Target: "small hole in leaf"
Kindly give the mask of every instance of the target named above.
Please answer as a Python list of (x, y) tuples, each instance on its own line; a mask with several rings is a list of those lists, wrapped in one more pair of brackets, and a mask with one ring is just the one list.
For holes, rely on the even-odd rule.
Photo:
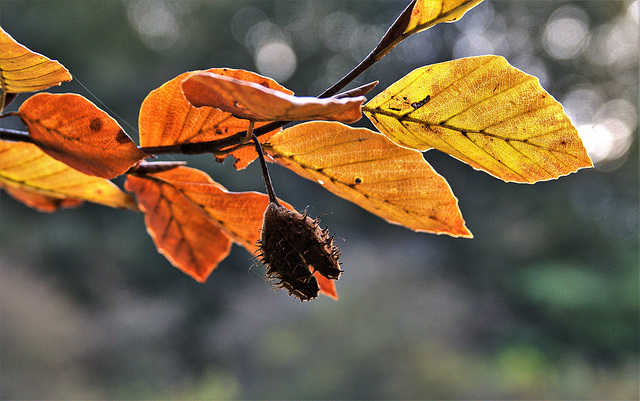
[(355, 180), (355, 184), (359, 184), (363, 181), (359, 178), (356, 178)]

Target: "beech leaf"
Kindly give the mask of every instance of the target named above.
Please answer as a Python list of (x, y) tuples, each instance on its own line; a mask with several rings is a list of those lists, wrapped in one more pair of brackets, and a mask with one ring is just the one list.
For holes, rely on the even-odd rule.
[(2, 186), (2, 181), (0, 178), (0, 187), (4, 189), (7, 193), (20, 202), (32, 208), (42, 212), (53, 212), (59, 209), (66, 208), (74, 208), (80, 206), (83, 202), (83, 200), (74, 198), (58, 197), (44, 194), (30, 190), (22, 189), (18, 187)]
[(434, 147), (502, 180), (529, 183), (557, 178), (592, 165), (577, 131), (558, 102), (540, 86), (538, 79), (515, 68), (501, 56), (480, 56), (446, 62), (416, 69), (392, 85), (365, 105), (362, 110), (378, 129), (400, 145), (423, 151)]
[(18, 93), (35, 91), (62, 84), (60, 82), (70, 81), (72, 78), (68, 71), (59, 63), (44, 56), (34, 52), (17, 42), (6, 32), (0, 27), (0, 85), (2, 92), (9, 93)]
[(137, 210), (135, 201), (111, 182), (103, 178), (84, 174), (53, 158), (46, 154), (34, 144), (19, 142), (0, 141), (0, 186), (17, 199), (30, 206), (42, 211), (53, 211), (63, 207), (75, 207), (85, 200), (116, 208)]
[[(205, 173), (199, 170), (182, 166), (170, 170), (149, 174), (128, 176), (125, 188), (135, 194), (139, 207), (144, 212), (147, 229), (158, 249), (173, 265), (200, 282), (204, 282), (221, 261), (228, 255), (232, 242), (236, 242), (253, 255), (256, 251), (264, 214), (269, 201), (266, 194), (254, 192), (229, 192)], [(325, 282), (324, 289), (328, 296), (335, 296), (335, 288)], [(292, 209), (290, 205), (280, 200), (282, 206)]]
[[(217, 140), (233, 135), (239, 132), (247, 130), (249, 124), (247, 120), (236, 118), (230, 113), (211, 107), (195, 107), (188, 102), (184, 96), (181, 85), (182, 81), (194, 72), (188, 72), (180, 75), (164, 84), (160, 87), (150, 92), (141, 105), (139, 118), (140, 140), (142, 147), (168, 146)], [(248, 71), (223, 68), (206, 70), (219, 75), (223, 75), (255, 83), (282, 93), (290, 94), (293, 93), (273, 80)], [(234, 165), (238, 169), (244, 168), (257, 157), (254, 147), (248, 146), (229, 153), (237, 159)], [(274, 132), (260, 136), (260, 141), (266, 141)], [(220, 162), (227, 156), (216, 156)], [(267, 123), (255, 123), (256, 128)]]
[(55, 158), (84, 173), (104, 178), (112, 178), (122, 174), (146, 156), (122, 129), (115, 120), (88, 100), (78, 94), (61, 94), (39, 93), (26, 100), (19, 109), (19, 114), (35, 143), (45, 152)]
[(214, 107), (232, 113), (235, 117), (258, 121), (330, 120), (351, 123), (357, 121), (361, 118), (361, 105), (365, 101), (365, 97), (330, 98), (298, 97), (270, 89), (254, 83), (208, 72), (191, 73), (183, 82), (182, 86), (185, 96), (190, 103), (197, 107), (204, 106)]
[[(151, 174), (139, 177), (131, 175), (127, 178), (125, 188), (135, 194), (140, 209), (145, 215), (145, 224), (159, 252), (165, 256), (173, 265), (200, 282), (204, 282), (217, 265), (221, 261), (228, 255), (233, 241), (206, 212), (189, 200), (178, 187), (162, 177), (171, 174)], [(176, 168), (165, 173), (175, 172)], [(212, 184), (213, 188), (219, 188)]]
[(415, 33), (425, 30), (441, 22), (453, 22), (459, 19), (469, 10), (484, 0), (417, 0), (412, 9), (411, 16), (407, 26), (404, 32), (404, 36), (408, 36)]
[(374, 59), (379, 60), (396, 46), (400, 42), (413, 34), (427, 29), (441, 22), (453, 22), (459, 19), (469, 10), (481, 2), (483, 0), (413, 0), (399, 16), (386, 33), (370, 56), (374, 57)]
[(458, 208), (458, 202), (445, 179), (435, 172), (418, 151), (401, 147), (395, 144), (382, 134), (363, 128), (353, 128), (337, 122), (308, 122), (286, 129), (275, 135), (265, 145), (265, 149), (276, 161), (304, 177), (317, 182), (330, 191), (395, 224), (399, 224), (414, 230), (449, 235), (456, 237), (471, 237)]

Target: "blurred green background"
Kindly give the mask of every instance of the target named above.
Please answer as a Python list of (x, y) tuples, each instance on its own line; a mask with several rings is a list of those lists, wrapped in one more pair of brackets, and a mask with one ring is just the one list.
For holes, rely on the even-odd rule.
[[(539, 77), (543, 86), (562, 103), (581, 134), (597, 168), (535, 185), (506, 184), (434, 150), (424, 156), (449, 181), (475, 239), (465, 240), (413, 232), (387, 223), (278, 166), (270, 167), (277, 194), (300, 210), (308, 206), (340, 239), (344, 274), (338, 282), (339, 302), (325, 297), (304, 304), (264, 284), (263, 273), (247, 252), (237, 246), (203, 286), (180, 272), (158, 254), (144, 228), (142, 215), (94, 205), (48, 214), (31, 210), (2, 193), (0, 211), (1, 399), (638, 399), (638, 97), (638, 1), (506, 1), (486, 0), (455, 24), (442, 24), (406, 40), (353, 84), (381, 81), (369, 98), (418, 66), (479, 54), (503, 54), (514, 66)], [(20, 43), (64, 64), (76, 79), (52, 91), (78, 92), (113, 114), (136, 141), (138, 108), (147, 93), (184, 71), (214, 67), (244, 68), (274, 77), (299, 95), (316, 95), (348, 71), (369, 52), (408, 1), (115, 1), (0, 1), (0, 25)], [(218, 165), (212, 156), (175, 156), (167, 160), (186, 160), (232, 190), (265, 190), (257, 163), (237, 173), (229, 161)], [(20, 129), (20, 124), (4, 119), (1, 126)], [(15, 110), (26, 96), (20, 96), (8, 110)], [(365, 118), (354, 125), (372, 127)]]

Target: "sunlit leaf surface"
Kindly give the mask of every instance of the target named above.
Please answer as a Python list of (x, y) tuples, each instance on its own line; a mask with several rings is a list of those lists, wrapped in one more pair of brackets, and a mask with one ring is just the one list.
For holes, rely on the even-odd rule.
[(272, 155), (276, 162), (285, 166), (302, 176), (317, 182), (330, 191), (393, 223), (402, 225), (414, 230), (468, 237), (472, 235), (465, 226), (455, 197), (445, 179), (436, 173), (418, 151), (397, 146), (382, 134), (361, 128), (353, 128), (337, 122), (312, 122), (294, 126), (273, 136), (266, 145), (267, 152)]
[(112, 178), (122, 174), (146, 156), (122, 129), (115, 120), (88, 100), (78, 94), (58, 94), (40, 93), (30, 97), (20, 106), (19, 113), (35, 143), (51, 156), (86, 174), (94, 175), (105, 178)]
[(330, 98), (298, 97), (282, 93), (251, 82), (232, 78), (217, 74), (205, 72), (199, 72), (190, 74), (185, 80), (182, 85), (186, 99), (195, 106), (206, 106), (215, 107), (231, 113), (236, 117), (259, 121), (327, 120), (338, 121), (348, 123), (358, 121), (361, 117), (361, 105), (365, 101), (365, 97)]
[[(141, 209), (145, 214), (147, 229), (158, 249), (174, 265), (200, 282), (204, 282), (216, 266), (228, 255), (231, 244), (235, 242), (244, 247), (253, 255), (256, 251), (264, 214), (268, 204), (268, 195), (255, 192), (229, 192), (202, 171), (187, 167), (178, 167), (164, 172), (138, 176), (130, 175), (127, 180), (126, 189), (134, 193)], [(328, 296), (335, 296), (335, 288), (325, 283), (324, 288)], [(286, 202), (280, 201), (283, 206), (291, 208)]]
[(592, 165), (580, 138), (560, 104), (540, 86), (538, 79), (511, 66), (504, 58), (497, 56), (482, 56), (456, 60), (424, 67), (415, 70), (382, 92), (363, 107), (364, 112), (381, 131), (401, 145), (420, 150), (435, 148), (506, 181), (529, 183), (556, 178)]
[(3, 92), (10, 93), (18, 93), (36, 91), (60, 84), (61, 82), (70, 81), (72, 78), (68, 71), (59, 63), (44, 56), (34, 52), (17, 42), (6, 32), (0, 27), (0, 86)]
[[(204, 282), (220, 261), (224, 260), (230, 251), (232, 241), (215, 221), (211, 219), (203, 209), (188, 199), (179, 185), (175, 185), (171, 179), (172, 171), (161, 174), (155, 174), (142, 177), (129, 176), (126, 183), (126, 189), (135, 194), (140, 210), (145, 213), (145, 224), (157, 248), (173, 265), (200, 282)], [(215, 184), (199, 182), (209, 188), (219, 189)]]
[(469, 10), (478, 4), (483, 0), (417, 0), (412, 10), (411, 17), (404, 34), (408, 36), (410, 34), (422, 31), (442, 22), (453, 22), (459, 19)]
[(76, 206), (84, 200), (112, 207), (126, 209), (137, 209), (134, 200), (111, 182), (105, 179), (84, 174), (53, 158), (43, 152), (36, 145), (20, 142), (0, 141), (0, 186), (7, 188), (9, 193), (30, 206), (42, 211), (53, 211), (60, 207), (71, 207)]
[[(189, 72), (180, 75), (154, 90), (146, 97), (141, 106), (139, 118), (140, 138), (141, 147), (168, 146), (179, 144), (203, 142), (222, 139), (247, 129), (249, 124), (247, 120), (236, 118), (230, 113), (211, 107), (196, 107), (190, 104), (183, 95), (181, 84), (184, 79), (193, 73)], [(209, 72), (259, 84), (264, 87), (288, 94), (293, 93), (271, 79), (247, 71), (230, 69), (209, 69)], [(257, 157), (254, 147), (250, 146), (236, 150), (231, 153), (236, 159), (235, 168), (242, 169)], [(266, 141), (270, 135), (278, 131), (260, 136), (260, 141)], [(266, 123), (255, 123), (256, 128)], [(219, 156), (220, 161), (226, 156)]]

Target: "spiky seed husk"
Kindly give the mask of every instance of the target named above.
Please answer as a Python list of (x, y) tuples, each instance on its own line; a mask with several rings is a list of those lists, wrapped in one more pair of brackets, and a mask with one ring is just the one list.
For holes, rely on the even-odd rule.
[(302, 300), (308, 300), (318, 297), (319, 287), (316, 279), (313, 275), (314, 270), (328, 279), (338, 279), (342, 271), (339, 267), (340, 252), (333, 242), (333, 237), (329, 236), (328, 229), (320, 229), (318, 220), (314, 220), (293, 210), (289, 210), (274, 203), (270, 203), (265, 212), (261, 237), (258, 243), (260, 250), (259, 256), (266, 267), (267, 278), (278, 280), (277, 287), (287, 289), (290, 295), (294, 295)]

